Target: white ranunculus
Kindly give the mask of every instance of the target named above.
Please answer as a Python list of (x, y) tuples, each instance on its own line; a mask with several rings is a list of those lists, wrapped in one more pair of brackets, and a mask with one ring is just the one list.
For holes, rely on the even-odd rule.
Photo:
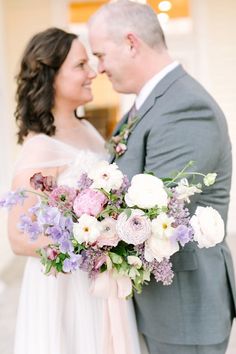
[(148, 174), (138, 174), (133, 177), (131, 181), (131, 185), (128, 190), (127, 194), (125, 196), (125, 201), (129, 207), (137, 206), (143, 209), (151, 208), (156, 206), (160, 207), (167, 206), (168, 202), (168, 196), (164, 188), (164, 185), (161, 179), (152, 175)]
[(111, 164), (110, 164), (106, 161), (100, 161), (93, 169), (89, 171), (88, 176), (89, 178), (93, 180), (91, 187), (97, 189), (103, 188), (106, 192), (110, 192), (112, 190), (118, 190), (121, 186), (123, 182), (123, 177), (124, 177), (122, 173), (118, 168), (118, 167), (115, 163)]
[(177, 199), (183, 200), (189, 203), (190, 201), (189, 197), (195, 194), (196, 193), (200, 193), (202, 192), (201, 189), (200, 189), (195, 186), (189, 186), (188, 180), (185, 178), (184, 178), (180, 180), (180, 181), (175, 189), (175, 190), (177, 193)]
[(118, 217), (116, 225), (116, 231), (120, 239), (124, 241), (129, 244), (137, 245), (142, 243), (147, 240), (151, 233), (151, 225), (150, 220), (141, 209), (131, 209), (131, 215), (128, 217), (126, 213), (122, 212)]
[(142, 264), (142, 262), (140, 258), (136, 256), (128, 256), (127, 258), (128, 264), (133, 266), (137, 268), (137, 269), (141, 268)]
[(218, 243), (222, 242), (224, 235), (224, 222), (218, 211), (211, 207), (202, 207), (198, 206), (195, 213), (190, 220), (190, 223), (194, 231), (194, 240), (198, 243), (198, 247), (201, 248), (205, 247), (207, 248), (215, 246)]
[(77, 223), (74, 223), (73, 228), (73, 232), (75, 239), (80, 243), (84, 243), (82, 242), (88, 243), (92, 243), (96, 242), (100, 235), (101, 231), (101, 226), (100, 224), (95, 217), (85, 214), (83, 214), (79, 219)]

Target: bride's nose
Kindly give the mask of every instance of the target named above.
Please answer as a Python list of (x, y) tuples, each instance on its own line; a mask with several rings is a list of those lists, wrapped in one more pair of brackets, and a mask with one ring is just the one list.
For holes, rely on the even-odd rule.
[(95, 71), (96, 70), (93, 70), (89, 65), (89, 71), (88, 76), (90, 79), (94, 79), (97, 75)]

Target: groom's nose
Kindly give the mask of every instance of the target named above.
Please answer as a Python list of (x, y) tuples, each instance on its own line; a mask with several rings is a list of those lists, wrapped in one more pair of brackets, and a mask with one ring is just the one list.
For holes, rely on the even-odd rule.
[(101, 74), (106, 72), (104, 65), (102, 61), (99, 61), (98, 64), (98, 68), (97, 66), (98, 72), (99, 73)]

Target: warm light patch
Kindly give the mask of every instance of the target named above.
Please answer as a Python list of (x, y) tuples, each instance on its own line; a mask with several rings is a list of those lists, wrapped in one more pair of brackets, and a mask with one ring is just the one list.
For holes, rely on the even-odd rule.
[(101, 6), (108, 2), (109, 1), (103, 0), (95, 0), (91, 1), (87, 1), (75, 2), (71, 2), (69, 5), (69, 22), (72, 23), (86, 23), (93, 13), (97, 11)]
[(157, 14), (161, 14), (166, 13), (166, 15), (168, 11), (168, 15), (170, 19), (175, 19), (185, 17), (189, 17), (190, 15), (190, 11), (189, 0), (171, 0), (167, 1), (147, 0), (147, 4), (149, 4)]
[(169, 11), (172, 7), (172, 3), (169, 1), (161, 1), (158, 5), (159, 10), (162, 12)]

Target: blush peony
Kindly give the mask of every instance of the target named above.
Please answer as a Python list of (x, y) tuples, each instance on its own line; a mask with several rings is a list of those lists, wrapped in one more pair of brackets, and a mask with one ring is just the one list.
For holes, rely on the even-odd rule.
[(83, 214), (87, 214), (92, 216), (96, 216), (102, 211), (105, 204), (106, 204), (107, 200), (106, 196), (101, 192), (90, 189), (85, 189), (75, 198), (74, 202), (73, 207), (75, 214), (79, 217)]

